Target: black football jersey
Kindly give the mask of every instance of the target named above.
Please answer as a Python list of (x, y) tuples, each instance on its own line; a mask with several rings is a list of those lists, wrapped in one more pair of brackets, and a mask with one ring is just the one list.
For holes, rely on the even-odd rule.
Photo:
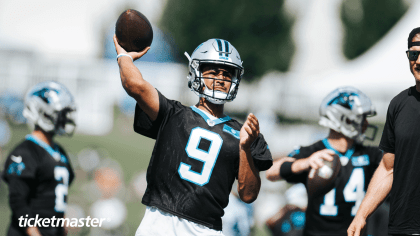
[[(31, 135), (27, 135), (25, 140), (18, 145), (9, 155), (5, 163), (5, 167), (2, 176), (9, 186), (10, 198), (10, 203), (12, 210), (12, 225), (18, 226), (18, 218), (23, 215), (24, 218), (33, 218), (37, 215), (41, 218), (51, 218), (54, 216), (57, 218), (63, 218), (67, 203), (68, 187), (74, 179), (74, 173), (71, 166), (70, 161), (63, 149), (59, 145), (55, 144), (54, 149), (50, 146)], [(21, 196), (24, 191), (26, 203), (19, 206), (19, 202), (14, 202), (22, 199)], [(21, 188), (20, 183), (25, 183), (25, 187), (28, 187), (26, 193), (26, 188), (22, 188), (22, 192), (17, 188)]]
[[(370, 181), (382, 158), (382, 151), (375, 147), (370, 147), (356, 144), (345, 153), (341, 153), (332, 148), (327, 139), (324, 139), (306, 147), (302, 147), (293, 151), (289, 156), (299, 159), (308, 157), (315, 152), (328, 148), (334, 151), (339, 155), (342, 166), (334, 184), (334, 188), (325, 195), (314, 197), (308, 195), (308, 203), (306, 215), (305, 235), (311, 236), (330, 235), (347, 235), (347, 229), (354, 217), (364, 197)], [(304, 172), (286, 179), (288, 182), (300, 182), (306, 185), (308, 172)]]
[[(222, 223), (221, 218), (224, 213), (223, 209), (227, 206), (230, 192), (234, 181), (238, 174), (239, 164), (239, 135), (242, 124), (228, 116), (213, 120), (208, 117), (205, 113), (194, 106), (188, 107), (176, 101), (168, 100), (158, 91), (160, 105), (158, 117), (153, 123), (137, 104), (135, 113), (134, 130), (138, 133), (157, 140), (156, 141), (147, 171), (147, 188), (142, 200), (143, 204), (156, 207), (185, 219), (192, 221), (216, 230), (222, 230)], [(268, 169), (272, 164), (271, 154), (262, 134), (251, 144), (251, 151), (255, 166), (261, 171)]]

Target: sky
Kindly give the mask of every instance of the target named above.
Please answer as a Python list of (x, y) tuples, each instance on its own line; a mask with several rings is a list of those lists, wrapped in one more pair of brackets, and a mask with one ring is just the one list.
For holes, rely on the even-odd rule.
[(54, 57), (74, 57), (97, 56), (101, 53), (102, 47), (102, 38), (106, 30), (114, 25), (119, 15), (124, 9), (125, 5), (147, 12), (147, 16), (152, 23), (156, 22), (160, 16), (162, 7), (166, 1), (161, 0), (124, 1), (118, 0), (73, 0), (69, 1), (63, 0), (0, 0), (0, 48), (23, 48)]

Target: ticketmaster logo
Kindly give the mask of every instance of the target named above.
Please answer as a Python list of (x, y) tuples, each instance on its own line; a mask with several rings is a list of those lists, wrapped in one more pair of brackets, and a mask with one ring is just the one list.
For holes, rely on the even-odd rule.
[(19, 227), (75, 227), (102, 227), (103, 220), (110, 221), (110, 219), (104, 218), (91, 218), (89, 215), (85, 218), (57, 218), (54, 216), (51, 218), (39, 218), (38, 213), (35, 218), (28, 218), (28, 214), (24, 219), (23, 215), (18, 218), (19, 222)]

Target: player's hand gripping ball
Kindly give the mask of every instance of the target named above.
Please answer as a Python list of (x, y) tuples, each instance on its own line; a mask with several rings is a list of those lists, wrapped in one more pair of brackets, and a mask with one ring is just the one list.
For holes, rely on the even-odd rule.
[(333, 157), (333, 161), (329, 161), (323, 160), (324, 164), (321, 168), (317, 169), (310, 169), (307, 180), (307, 185), (308, 195), (313, 196), (319, 196), (323, 195), (327, 193), (334, 188), (334, 183), (335, 179), (339, 173), (341, 166), (341, 164), (339, 156), (335, 154)]
[(139, 52), (151, 45), (153, 38), (153, 32), (152, 27), (148, 19), (141, 13), (132, 9), (130, 9), (123, 12), (119, 17), (116, 23), (115, 29), (115, 33), (117, 38), (118, 43), (128, 52)]

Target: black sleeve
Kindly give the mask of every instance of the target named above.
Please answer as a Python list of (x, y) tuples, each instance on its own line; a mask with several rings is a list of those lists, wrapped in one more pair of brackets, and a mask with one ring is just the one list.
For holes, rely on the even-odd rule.
[(27, 214), (29, 218), (33, 218), (36, 216), (32, 214), (29, 204), (30, 195), (34, 193), (31, 188), (35, 184), (33, 179), (28, 179), (20, 178), (16, 176), (8, 177), (9, 195), (9, 204), (12, 211), (12, 215), (17, 221), (22, 215), (25, 219)]
[(383, 151), (377, 147), (375, 147), (371, 146), (373, 147), (368, 147), (369, 149), (369, 155), (371, 158), (371, 166), (373, 173), (376, 170), (380, 163), (382, 159), (383, 155)]
[(269, 149), (269, 147), (264, 138), (262, 134), (260, 133), (256, 140), (251, 144), (251, 154), (253, 158), (254, 164), (259, 171), (264, 171), (268, 169), (272, 166), (273, 162), (271, 153)]
[(395, 99), (393, 99), (390, 104), (388, 108), (387, 114), (386, 121), (381, 139), (379, 146), (379, 148), (385, 152), (394, 153), (395, 153), (395, 139), (394, 126), (395, 118), (394, 113), (396, 105), (395, 104)]
[(140, 108), (138, 104), (136, 104), (135, 113), (134, 123), (133, 128), (134, 126), (134, 131), (149, 138), (156, 139), (159, 131), (165, 119), (166, 119), (172, 114), (180, 107), (183, 106), (178, 102), (173, 100), (169, 100), (158, 91), (159, 99), (159, 112), (157, 117), (155, 121), (151, 121), (148, 115)]
[(9, 191), (9, 203), (14, 217), (18, 218), (21, 216), (26, 217), (26, 213), (30, 217), (32, 217), (29, 203), (30, 195), (32, 194), (31, 187), (35, 185), (35, 181), (37, 172), (38, 165), (36, 159), (33, 152), (27, 147), (18, 146), (15, 150), (13, 150), (6, 160), (5, 164), (5, 168), (3, 174), (3, 178), (8, 185)]

